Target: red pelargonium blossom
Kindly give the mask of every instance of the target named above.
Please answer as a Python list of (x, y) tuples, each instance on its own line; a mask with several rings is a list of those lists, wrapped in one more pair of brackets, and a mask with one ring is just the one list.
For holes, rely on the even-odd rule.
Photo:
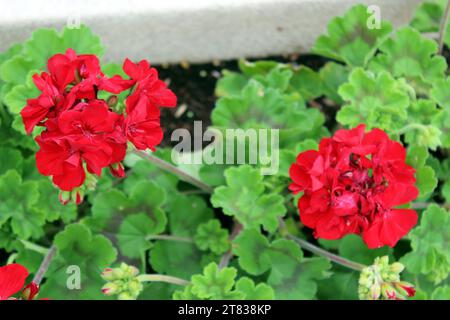
[(418, 218), (417, 213), (411, 209), (398, 209), (397, 206), (406, 204), (418, 197), (418, 190), (415, 186), (415, 170), (405, 163), (406, 151), (400, 143), (391, 140), (386, 133), (379, 129), (374, 129), (366, 133), (364, 124), (350, 130), (339, 130), (330, 138), (325, 138), (320, 142), (318, 151), (311, 150), (300, 153), (290, 169), (290, 176), (293, 181), (289, 188), (295, 193), (304, 192), (298, 203), (301, 221), (304, 225), (313, 229), (315, 237), (333, 240), (341, 238), (347, 234), (360, 234), (369, 248), (376, 248), (386, 245), (392, 247), (416, 225)]
[[(21, 113), (26, 131), (29, 135), (37, 125), (45, 129), (35, 138), (41, 149), (36, 154), (37, 169), (41, 174), (51, 176), (53, 181), (61, 190), (69, 192), (83, 185), (86, 178), (86, 172), (100, 176), (104, 167), (108, 167), (114, 176), (123, 177), (125, 173), (122, 163), (126, 153), (128, 140), (138, 149), (143, 150), (148, 148), (154, 150), (164, 137), (160, 122), (160, 107), (176, 107), (177, 98), (158, 77), (156, 69), (150, 67), (149, 63), (143, 60), (136, 64), (126, 59), (123, 66), (124, 71), (131, 79), (125, 79), (118, 75), (108, 78), (101, 70), (99, 59), (94, 55), (77, 55), (74, 50), (68, 49), (65, 54), (56, 54), (48, 60), (47, 71), (33, 76), (33, 81), (41, 93), (37, 98), (29, 99)], [(116, 95), (131, 88), (125, 103), (126, 109), (114, 109), (118, 99)], [(112, 93), (106, 101), (98, 98), (98, 91), (104, 91)], [(65, 204), (72, 196), (62, 195)], [(77, 203), (81, 202), (79, 196), (81, 192), (77, 192)]]
[(32, 282), (24, 288), (25, 281), (29, 274), (26, 268), (19, 264), (9, 264), (0, 268), (0, 300), (15, 299), (11, 297), (21, 291), (21, 298), (25, 300), (30, 300), (34, 299), (37, 294), (39, 290), (39, 286), (33, 282)]

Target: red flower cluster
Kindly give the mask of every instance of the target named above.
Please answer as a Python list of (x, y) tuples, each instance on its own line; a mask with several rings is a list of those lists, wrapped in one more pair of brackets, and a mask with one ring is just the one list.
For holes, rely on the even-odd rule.
[(10, 264), (0, 268), (0, 300), (15, 299), (11, 297), (20, 291), (21, 291), (21, 298), (24, 300), (33, 300), (39, 292), (39, 287), (36, 283), (32, 282), (28, 285), (24, 287), (26, 278), (28, 277), (28, 270), (20, 264)]
[[(160, 124), (160, 107), (176, 107), (177, 98), (158, 77), (157, 71), (144, 60), (136, 64), (126, 59), (123, 65), (123, 70), (131, 79), (123, 79), (119, 74), (108, 79), (101, 70), (99, 60), (95, 55), (78, 55), (70, 48), (65, 54), (57, 54), (48, 59), (47, 72), (34, 75), (33, 81), (41, 93), (36, 99), (29, 99), (21, 113), (27, 133), (30, 134), (36, 126), (44, 126), (44, 131), (35, 139), (41, 148), (36, 155), (37, 168), (41, 174), (52, 177), (55, 184), (63, 191), (70, 191), (82, 185), (88, 172), (100, 176), (103, 168), (108, 167), (115, 176), (123, 177), (125, 172), (121, 163), (125, 156), (128, 140), (139, 150), (149, 148), (153, 150), (161, 141), (163, 134)], [(116, 95), (131, 88), (131, 94), (126, 98), (126, 112), (120, 113), (113, 109), (117, 99)], [(107, 101), (99, 99), (97, 94), (101, 89), (112, 94)]]
[(415, 185), (414, 169), (405, 163), (406, 151), (400, 143), (390, 140), (386, 133), (376, 128), (365, 134), (365, 126), (361, 125), (351, 130), (338, 130), (332, 138), (325, 138), (320, 142), (319, 151), (310, 150), (299, 154), (295, 163), (290, 167), (290, 176), (293, 181), (289, 188), (295, 193), (304, 192), (298, 203), (301, 221), (306, 226), (314, 229), (314, 234), (317, 238), (338, 239), (347, 234), (360, 234), (369, 248), (376, 248), (386, 245), (393, 247), (417, 222), (417, 213), (410, 209), (395, 209), (395, 207), (410, 202), (418, 196), (418, 191)]

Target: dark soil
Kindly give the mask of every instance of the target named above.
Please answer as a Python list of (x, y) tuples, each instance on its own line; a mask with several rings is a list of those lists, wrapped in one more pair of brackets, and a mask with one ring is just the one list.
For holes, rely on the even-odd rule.
[[(225, 69), (232, 71), (238, 71), (238, 60), (230, 61), (218, 61), (213, 63), (203, 64), (181, 64), (166, 66), (161, 65), (157, 66), (160, 77), (168, 83), (170, 88), (178, 96), (178, 107), (171, 109), (163, 109), (161, 123), (164, 128), (165, 137), (162, 145), (165, 146), (171, 145), (170, 140), (171, 132), (178, 128), (186, 128), (192, 132), (194, 121), (197, 120), (202, 121), (204, 131), (211, 123), (210, 116), (215, 104), (216, 98), (214, 92), (217, 80), (221, 77), (221, 71)], [(266, 60), (273, 60), (285, 63), (291, 63), (295, 65), (305, 65), (310, 67), (315, 70), (320, 69), (327, 60), (313, 55), (290, 55), (286, 56), (267, 57)], [(334, 119), (334, 111), (331, 110), (326, 114), (330, 114), (330, 119)], [(321, 107), (324, 105), (320, 103), (314, 107)]]

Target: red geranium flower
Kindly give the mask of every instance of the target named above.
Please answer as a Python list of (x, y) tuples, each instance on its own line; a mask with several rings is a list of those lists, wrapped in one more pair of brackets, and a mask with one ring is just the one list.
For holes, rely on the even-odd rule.
[[(135, 64), (126, 58), (123, 69), (132, 79), (124, 79), (118, 75), (108, 78), (101, 70), (99, 59), (94, 55), (77, 55), (72, 49), (68, 49), (65, 54), (57, 54), (48, 59), (47, 71), (33, 77), (33, 81), (41, 93), (37, 98), (29, 99), (21, 113), (26, 130), (29, 135), (36, 126), (43, 126), (45, 130), (35, 138), (41, 149), (36, 154), (37, 168), (41, 174), (51, 176), (54, 184), (67, 193), (59, 196), (63, 204), (74, 198), (77, 204), (81, 203), (84, 185), (87, 172), (100, 176), (103, 169), (108, 167), (114, 176), (122, 177), (126, 174), (122, 162), (126, 153), (127, 141), (132, 142), (139, 150), (149, 149), (153, 150), (161, 142), (163, 135), (160, 123), (160, 114), (159, 107), (175, 107), (177, 98), (158, 77), (157, 71), (145, 60)], [(127, 99), (125, 112), (120, 108), (115, 109), (119, 97), (115, 95), (133, 87)], [(98, 91), (105, 91), (113, 94), (105, 101), (98, 98)]]
[(414, 169), (405, 163), (406, 151), (400, 143), (390, 140), (386, 133), (376, 128), (365, 134), (365, 126), (361, 125), (351, 130), (338, 130), (332, 138), (324, 138), (320, 143), (318, 151), (310, 150), (299, 154), (296, 162), (290, 167), (290, 175), (293, 181), (289, 189), (295, 193), (304, 192), (298, 203), (301, 221), (305, 225), (313, 229), (315, 237), (327, 239), (339, 239), (349, 233), (360, 234), (370, 249), (387, 245), (393, 247), (417, 222), (417, 213), (410, 209), (396, 209), (395, 207), (408, 203), (418, 197), (418, 191), (415, 185)]

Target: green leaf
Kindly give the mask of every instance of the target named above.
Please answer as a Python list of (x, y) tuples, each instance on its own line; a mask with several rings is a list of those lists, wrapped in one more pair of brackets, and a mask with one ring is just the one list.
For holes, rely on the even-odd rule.
[[(78, 224), (73, 224), (66, 227), (63, 231), (56, 235), (54, 242), (57, 250), (57, 255), (53, 260), (47, 273), (47, 280), (42, 287), (40, 294), (43, 297), (47, 297), (53, 299), (104, 299), (107, 297), (102, 294), (101, 289), (105, 282), (99, 277), (103, 269), (110, 266), (116, 259), (117, 253), (109, 240), (105, 237), (101, 235), (92, 235), (89, 229), (82, 225)], [(81, 289), (68, 288), (69, 279), (70, 275), (67, 271), (69, 266), (75, 266), (79, 267), (81, 279)]]
[(392, 254), (392, 249), (385, 246), (385, 247), (373, 250), (367, 248), (367, 246), (364, 242), (361, 237), (353, 234), (345, 236), (340, 242), (339, 247), (339, 255), (348, 259), (354, 261), (358, 262), (362, 264), (371, 265), (376, 257)]
[(77, 28), (64, 28), (61, 34), (62, 42), (65, 49), (70, 48), (74, 49), (77, 54), (94, 54), (98, 56), (102, 56), (104, 51), (100, 38), (96, 35), (85, 25), (82, 25)]
[(318, 281), (318, 298), (322, 300), (358, 300), (358, 287), (359, 273), (352, 271), (347, 272), (339, 271), (335, 271), (330, 278), (324, 280)]
[(431, 297), (431, 300), (450, 300), (450, 286), (448, 285), (446, 286), (438, 287), (433, 293)]
[(448, 110), (450, 110), (450, 77), (449, 77), (445, 80), (441, 80), (437, 81), (433, 84), (433, 88), (431, 89), (430, 94), (431, 98), (442, 107)]
[(435, 128), (435, 130), (438, 130), (440, 134), (439, 138), (440, 142), (439, 146), (443, 147), (444, 148), (449, 148), (450, 146), (450, 109), (445, 108), (447, 109), (442, 109), (436, 114), (432, 120), (431, 125), (431, 127)]
[(433, 169), (429, 166), (425, 166), (416, 169), (416, 185), (419, 190), (420, 199), (426, 198), (429, 195), (433, 192), (437, 185), (438, 181), (435, 175), (435, 173)]
[(329, 274), (325, 271), (331, 267), (329, 261), (321, 258), (307, 259), (303, 257), (303, 254), (298, 245), (293, 241), (284, 239), (275, 240), (270, 245), (266, 238), (255, 229), (248, 229), (242, 231), (238, 237), (233, 241), (233, 251), (238, 257), (239, 266), (251, 275), (261, 275), (270, 270), (268, 280), (268, 284), (274, 288), (276, 299), (311, 299), (315, 296), (317, 289), (316, 280), (324, 279)]
[(339, 94), (346, 103), (338, 113), (336, 118), (338, 122), (349, 127), (353, 127), (364, 121), (369, 128), (377, 127), (386, 130), (400, 129), (405, 122), (408, 116), (407, 109), (409, 102), (409, 97), (400, 83), (391, 77), (389, 73), (381, 72), (378, 74), (374, 74), (361, 68), (355, 68), (349, 76), (349, 82), (342, 85), (339, 89)]
[(53, 29), (47, 29), (43, 28), (34, 31), (30, 39), (24, 43), (23, 50), (23, 55), (29, 59), (40, 69), (46, 65), (48, 59), (53, 55), (57, 53), (65, 53), (65, 48), (59, 35), (57, 31)]
[(104, 230), (113, 233), (117, 232), (119, 225), (126, 216), (139, 213), (145, 213), (153, 220), (157, 229), (163, 229), (166, 223), (165, 213), (161, 208), (165, 201), (165, 193), (163, 189), (151, 181), (141, 181), (135, 185), (128, 196), (122, 192), (116, 189), (112, 189), (108, 191), (100, 193), (94, 198), (92, 209), (92, 217), (86, 218), (83, 222), (95, 231), (100, 231)]
[(430, 39), (423, 37), (419, 32), (412, 28), (408, 27), (404, 27), (397, 31), (395, 38), (391, 38), (385, 41), (380, 47), (381, 53), (376, 56), (371, 62), (369, 67), (373, 70), (378, 71), (387, 70), (396, 78), (404, 77), (419, 93), (426, 93), (434, 81), (444, 79), (445, 70), (448, 68), (444, 57), (438, 55), (438, 46), (436, 42)]
[(267, 238), (255, 229), (245, 229), (233, 241), (233, 253), (239, 257), (238, 262), (240, 267), (248, 273), (252, 275), (258, 275), (262, 274), (271, 268), (271, 262), (269, 252), (270, 247)]
[[(443, 118), (444, 117), (443, 110), (439, 109), (433, 101), (424, 99), (418, 99), (410, 105), (408, 112), (408, 124), (415, 130), (408, 130), (405, 134), (405, 140), (408, 144), (421, 146), (435, 150), (437, 147), (442, 145), (441, 137), (443, 132), (439, 129), (441, 128), (445, 131), (447, 124)], [(408, 128), (407, 124), (406, 128)]]
[(34, 181), (30, 181), (22, 182), (21, 176), (14, 170), (10, 170), (0, 177), (0, 227), (6, 223), (9, 223), (15, 235), (23, 239), (38, 238), (43, 235), (42, 225), (44, 225), (46, 216), (45, 212), (36, 208), (39, 199), (38, 184)]
[(320, 75), (315, 71), (308, 67), (304, 66), (300, 66), (299, 68), (294, 70), (294, 74), (290, 80), (290, 85), (293, 90), (300, 93), (304, 100), (307, 101), (317, 98), (322, 95), (323, 95), (324, 91), (322, 79)]
[(275, 296), (274, 290), (268, 285), (264, 283), (260, 283), (256, 286), (252, 279), (246, 277), (242, 277), (237, 281), (235, 286), (236, 290), (241, 292), (245, 295), (244, 299), (249, 300), (273, 300)]
[(115, 215), (119, 216), (127, 214), (127, 209), (130, 205), (130, 201), (126, 194), (116, 189), (111, 189), (111, 190), (99, 193), (95, 196), (92, 202), (92, 213), (91, 217), (86, 218), (82, 220), (82, 223), (87, 225), (95, 232), (101, 232), (104, 228), (108, 228), (112, 221)]
[[(280, 80), (276, 88), (272, 82), (276, 82), (275, 77), (271, 81), (269, 77), (263, 81), (251, 79), (241, 92), (240, 96), (223, 97), (218, 100), (211, 116), (213, 126), (218, 129), (242, 129), (246, 135), (248, 129), (279, 129), (279, 146), (283, 148), (292, 146), (300, 140), (308, 138), (315, 138), (323, 133), (323, 128), (324, 118), (319, 110), (312, 108), (306, 108), (303, 100), (298, 92), (289, 94), (282, 91), (289, 74), (286, 72), (284, 80)], [(291, 70), (277, 69), (271, 73), (288, 71), (292, 74)]]
[(182, 237), (193, 237), (196, 235), (198, 226), (209, 221), (209, 220), (213, 218), (213, 213), (212, 209), (208, 207), (204, 199), (197, 196), (183, 196), (177, 193), (177, 196), (168, 204), (167, 209), (169, 222), (170, 234)]
[(19, 150), (7, 147), (0, 147), (0, 175), (4, 174), (7, 171), (13, 169), (17, 171), (17, 172), (21, 172), (22, 170), (23, 159), (22, 155)]
[(10, 47), (5, 51), (4, 52), (0, 52), (0, 65), (4, 62), (8, 60), (14, 56), (20, 54), (21, 51), (23, 46), (21, 43), (16, 43)]
[(438, 180), (436, 176), (435, 171), (431, 166), (426, 165), (429, 155), (427, 148), (419, 146), (414, 145), (410, 145), (408, 148), (406, 163), (410, 165), (416, 169), (416, 186), (418, 187), (419, 191), (420, 198), (423, 199), (430, 195), (434, 190), (437, 186)]
[(415, 274), (423, 274), (430, 280), (437, 284), (443, 281), (447, 278), (450, 271), (450, 260), (449, 241), (450, 223), (449, 212), (432, 203), (425, 212), (423, 212), (421, 221), (419, 226), (414, 229), (410, 234), (412, 251), (406, 254), (400, 261), (406, 265), (408, 272)]
[[(132, 162), (133, 154), (128, 154), (125, 160), (125, 164), (133, 169), (127, 172), (127, 177), (122, 184), (124, 184), (123, 188), (126, 193), (130, 193), (136, 184), (142, 181), (146, 181), (150, 179), (166, 190), (166, 194), (168, 197), (177, 190), (177, 186), (179, 179), (174, 175), (166, 172), (160, 169), (156, 166), (140, 158)], [(171, 163), (171, 150), (167, 149), (159, 149), (153, 154), (156, 156)]]
[(140, 257), (142, 253), (151, 247), (148, 236), (158, 234), (164, 231), (165, 224), (159, 222), (163, 218), (152, 220), (146, 213), (138, 213), (126, 217), (120, 226), (117, 236), (121, 252), (125, 255), (131, 258), (136, 258)]
[(25, 85), (15, 85), (5, 96), (4, 101), (8, 108), (11, 113), (15, 115), (19, 114), (24, 107), (25, 107), (27, 103), (27, 99), (33, 98), (39, 96), (39, 90), (34, 86), (30, 87)]
[[(447, 0), (430, 0), (421, 4), (417, 9), (413, 18), (411, 22), (411, 26), (423, 33), (436, 33), (439, 31), (440, 27), (444, 14), (445, 9), (447, 4)], [(448, 23), (447, 25), (444, 38), (444, 45), (445, 43), (448, 47), (450, 43), (450, 26)]]
[(228, 267), (219, 270), (217, 264), (211, 263), (205, 267), (202, 275), (196, 275), (192, 276), (191, 281), (193, 286), (192, 291), (193, 293), (202, 299), (220, 300), (225, 299), (229, 300), (242, 298), (242, 293), (233, 291), (232, 290), (237, 273), (236, 268)]
[(20, 55), (16, 55), (2, 63), (0, 66), (0, 79), (6, 82), (10, 83), (14, 85), (20, 84), (24, 84), (26, 81), (30, 70), (37, 69), (40, 67), (26, 58)]
[(429, 156), (429, 154), (427, 148), (413, 145), (408, 147), (407, 152), (407, 156), (406, 163), (411, 166), (415, 168), (424, 167)]
[(173, 297), (172, 295), (173, 300), (202, 300), (192, 292), (193, 285), (187, 285), (189, 286), (185, 286), (183, 290), (178, 290), (174, 292)]
[(216, 188), (211, 198), (211, 202), (214, 207), (221, 207), (226, 215), (235, 216), (238, 221), (243, 224), (245, 228), (249, 228), (263, 226), (266, 231), (274, 232), (278, 226), (278, 218), (284, 216), (286, 209), (284, 206), (284, 200), (282, 196), (275, 194), (264, 194), (265, 188), (263, 182), (263, 178), (257, 169), (253, 169), (249, 166), (242, 166), (231, 168), (226, 170), (225, 174), (227, 185)]
[(59, 190), (53, 185), (49, 179), (44, 178), (38, 180), (39, 194), (38, 207), (46, 213), (46, 219), (51, 222), (54, 221), (61, 220), (65, 223), (73, 222), (77, 217), (77, 208), (76, 204), (72, 203), (62, 205), (59, 200)]
[(227, 251), (229, 248), (228, 236), (229, 236), (228, 230), (222, 228), (219, 220), (213, 219), (208, 222), (201, 224), (198, 228), (194, 240), (197, 247), (204, 251), (209, 250), (217, 254), (221, 254)]
[[(268, 280), (268, 284), (274, 289), (276, 299), (313, 299), (317, 290), (316, 280), (324, 279), (329, 274), (325, 271), (331, 267), (328, 260), (321, 258), (304, 259), (302, 252), (296, 243), (292, 241), (283, 239), (273, 241), (268, 249), (263, 248), (263, 254), (268, 257), (269, 261), (265, 267), (271, 269)], [(262, 254), (260, 252), (255, 254)]]
[(160, 240), (162, 241), (156, 241), (150, 251), (149, 261), (153, 269), (159, 273), (166, 274), (183, 278), (188, 278), (193, 274), (201, 272), (202, 266), (202, 255), (195, 245), (191, 243), (168, 241)]
[(446, 0), (431, 0), (420, 4), (415, 13), (413, 18), (411, 22), (411, 26), (421, 32), (436, 32), (439, 30), (441, 21), (445, 8)]
[(405, 141), (409, 144), (416, 144), (420, 146), (424, 146), (432, 150), (436, 150), (438, 146), (442, 145), (441, 139), (442, 131), (434, 125), (420, 125), (419, 130), (412, 130), (408, 131), (405, 135)]
[(338, 104), (342, 104), (343, 102), (342, 98), (338, 95), (338, 90), (341, 85), (348, 81), (348, 77), (350, 72), (347, 67), (337, 63), (333, 62), (328, 62), (321, 68), (319, 72), (322, 80), (323, 86), (323, 90), (326, 96)]
[(244, 75), (239, 73), (233, 72), (226, 70), (222, 70), (222, 77), (218, 80), (216, 85), (215, 92), (216, 96), (220, 97), (233, 96), (239, 96), (242, 90), (248, 82), (249, 78)]
[(352, 66), (364, 66), (374, 54), (380, 44), (392, 30), (392, 26), (388, 22), (382, 21), (379, 28), (369, 28), (368, 23), (372, 20), (372, 16), (364, 5), (356, 5), (343, 15), (345, 16), (333, 18), (328, 25), (328, 35), (323, 35), (318, 38), (312, 50), (315, 53), (344, 62)]
[[(158, 272), (180, 277), (184, 278), (188, 278), (193, 274), (201, 272), (202, 268), (203, 258), (202, 254), (196, 246), (192, 243), (168, 241), (156, 241), (150, 252), (149, 260), (153, 268)], [(168, 223), (169, 228), (168, 232), (172, 235), (182, 237), (194, 237), (196, 233), (198, 226), (209, 221), (213, 217), (213, 213), (211, 209), (207, 207), (206, 203), (202, 198), (195, 196), (182, 196), (178, 194), (172, 201), (168, 203), (167, 209), (169, 222)]]

